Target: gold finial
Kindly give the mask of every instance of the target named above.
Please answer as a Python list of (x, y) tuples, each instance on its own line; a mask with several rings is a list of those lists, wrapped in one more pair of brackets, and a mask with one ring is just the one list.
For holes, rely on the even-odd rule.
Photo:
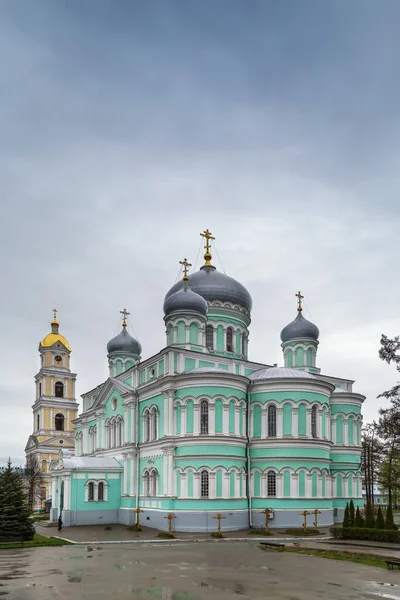
[(58, 324), (57, 317), (57, 311), (58, 313), (57, 309), (54, 308), (53, 311), (53, 319), (52, 324)]
[(188, 273), (188, 268), (192, 266), (192, 264), (187, 261), (187, 257), (186, 259), (185, 257), (183, 261), (179, 261), (179, 264), (183, 265), (183, 273), (184, 271), (183, 281), (187, 281), (189, 280)]
[(205, 263), (204, 267), (205, 266), (209, 267), (213, 266), (211, 263), (212, 256), (210, 252), (210, 246), (211, 248), (210, 240), (215, 240), (215, 237), (213, 237), (211, 232), (207, 229), (202, 233), (199, 234), (203, 237), (204, 237), (206, 242), (204, 247), (206, 251), (204, 255)]
[(129, 311), (128, 313), (125, 307), (121, 312), (119, 313), (123, 315), (123, 320), (122, 325), (124, 328), (127, 326), (127, 322), (126, 317), (130, 315)]
[(297, 307), (298, 312), (302, 312), (302, 301), (304, 298), (304, 297), (299, 290), (297, 294), (294, 295), (298, 298), (298, 309)]

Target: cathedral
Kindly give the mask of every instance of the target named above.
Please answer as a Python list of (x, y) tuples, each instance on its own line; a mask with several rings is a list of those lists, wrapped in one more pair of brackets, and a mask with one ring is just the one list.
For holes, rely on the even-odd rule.
[(221, 530), (238, 530), (265, 524), (265, 509), (269, 509), (270, 527), (300, 527), (306, 510), (310, 527), (317, 514), (320, 527), (342, 521), (345, 504), (352, 498), (356, 506), (363, 505), (360, 468), (361, 407), (365, 397), (353, 391), (353, 380), (323, 374), (318, 364), (319, 328), (303, 316), (302, 293), (298, 293), (296, 316), (280, 333), (283, 361), (282, 367), (254, 362), (248, 358), (252, 300), (248, 290), (236, 280), (218, 271), (212, 263), (211, 244), (214, 236), (207, 230), (201, 234), (205, 241), (204, 266), (189, 275), (189, 261), (182, 260), (183, 278), (168, 291), (163, 302), (166, 344), (156, 355), (142, 359), (142, 345), (127, 330), (127, 310), (122, 311), (122, 331), (107, 343), (108, 380), (82, 395), (82, 412), (78, 417), (74, 394), (75, 374), (70, 372), (70, 343), (60, 334), (55, 312), (51, 331), (40, 344), (41, 367), (36, 379), (36, 400), (33, 406), (33, 432), (25, 451), (38, 454), (43, 470), (43, 495), (52, 500), (51, 517), (55, 521), (61, 513), (64, 526), (113, 523), (134, 524), (140, 512), (140, 524), (162, 530), (168, 529), (167, 514), (174, 514), (173, 528), (177, 531), (203, 532), (216, 530), (216, 514), (222, 515)]

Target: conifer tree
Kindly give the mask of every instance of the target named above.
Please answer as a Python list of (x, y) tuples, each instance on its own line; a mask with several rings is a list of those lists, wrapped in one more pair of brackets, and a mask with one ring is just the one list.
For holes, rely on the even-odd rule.
[(373, 506), (372, 504), (368, 502), (366, 506), (365, 517), (365, 528), (375, 528), (375, 519)]
[(350, 515), (349, 506), (347, 502), (344, 513), (343, 525), (342, 523), (343, 528), (348, 528), (350, 525)]
[(34, 526), (30, 516), (30, 510), (27, 501), (22, 478), (20, 474), (12, 468), (10, 459), (6, 468), (0, 475), (0, 540), (29, 540), (33, 538), (34, 534)]
[(385, 529), (398, 529), (397, 525), (394, 523), (392, 507), (391, 504), (389, 504), (386, 512)]
[(350, 527), (354, 527), (355, 523), (355, 509), (354, 504), (352, 498), (349, 505), (349, 513)]
[(381, 530), (385, 528), (385, 523), (381, 508), (379, 505), (377, 513), (376, 523), (375, 525), (376, 529), (381, 529)]
[(362, 528), (364, 524), (363, 521), (360, 511), (360, 510), (358, 506), (357, 507), (355, 515), (355, 519), (354, 526), (357, 528)]

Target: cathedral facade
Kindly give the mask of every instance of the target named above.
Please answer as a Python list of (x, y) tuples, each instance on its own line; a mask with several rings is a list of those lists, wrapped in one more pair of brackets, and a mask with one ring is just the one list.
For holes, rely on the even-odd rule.
[[(298, 293), (297, 316), (280, 332), (284, 366), (255, 363), (248, 359), (252, 299), (245, 287), (213, 266), (210, 246), (211, 234), (207, 230), (203, 235), (206, 241), (205, 263), (198, 271), (188, 275), (188, 262), (182, 260), (184, 277), (168, 291), (164, 299), (165, 346), (159, 353), (143, 360), (141, 344), (128, 332), (125, 310), (121, 332), (107, 344), (109, 379), (82, 395), (82, 413), (75, 420), (75, 447), (65, 444), (51, 462), (52, 520), (61, 514), (65, 525), (118, 523), (135, 524), (139, 510), (141, 524), (164, 530), (168, 528), (167, 514), (173, 513), (175, 531), (212, 531), (216, 529), (215, 515), (222, 514), (221, 529), (232, 530), (260, 526), (265, 520), (264, 509), (270, 509), (270, 527), (300, 526), (303, 522), (302, 511), (309, 511), (309, 526), (317, 513), (320, 526), (327, 526), (342, 519), (345, 505), (350, 499), (362, 506), (360, 462), (363, 395), (353, 392), (353, 381), (323, 374), (318, 365), (319, 330), (302, 315), (302, 295)], [(34, 412), (36, 451), (44, 453), (38, 414), (44, 425), (53, 424), (55, 410), (52, 397), (42, 398), (38, 389)], [(57, 347), (57, 343), (40, 352), (51, 352), (39, 375), (62, 381), (54, 354), (69, 360), (69, 346)], [(71, 404), (56, 405), (68, 424), (77, 405), (71, 396)], [(68, 371), (63, 371), (65, 381), (74, 378)]]

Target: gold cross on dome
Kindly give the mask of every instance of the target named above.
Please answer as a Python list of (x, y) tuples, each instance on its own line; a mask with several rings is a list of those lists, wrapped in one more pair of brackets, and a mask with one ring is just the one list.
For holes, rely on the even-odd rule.
[(212, 266), (211, 262), (212, 256), (210, 252), (211, 245), (210, 240), (215, 240), (215, 236), (214, 238), (212, 234), (207, 228), (203, 233), (200, 233), (201, 236), (205, 238), (205, 242), (206, 242), (204, 247), (206, 251), (204, 255), (204, 257), (205, 261), (206, 261), (204, 266)]
[(187, 281), (189, 280), (188, 273), (188, 268), (192, 266), (192, 264), (187, 261), (187, 258), (184, 258), (184, 260), (179, 262), (183, 267), (183, 271), (184, 275), (183, 277), (183, 281)]
[(123, 319), (122, 326), (124, 327), (128, 326), (127, 325), (126, 317), (130, 315), (129, 311), (128, 313), (125, 307), (121, 312), (119, 313), (123, 315)]
[(302, 301), (304, 298), (304, 297), (299, 290), (297, 294), (294, 295), (298, 298), (298, 309), (297, 309), (300, 313), (302, 310)]
[(57, 309), (54, 308), (53, 311), (53, 322), (56, 323), (57, 321), (57, 311), (58, 313)]

